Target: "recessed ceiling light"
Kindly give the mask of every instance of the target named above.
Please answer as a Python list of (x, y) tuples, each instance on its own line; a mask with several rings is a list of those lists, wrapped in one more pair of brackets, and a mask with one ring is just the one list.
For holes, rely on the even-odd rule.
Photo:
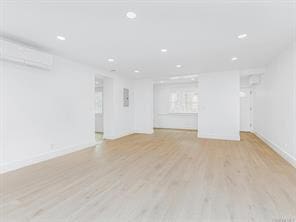
[(239, 39), (242, 39), (247, 37), (247, 34), (241, 34), (237, 36)]
[(135, 12), (130, 12), (132, 11), (126, 13), (127, 18), (131, 19), (135, 19), (137, 15), (136, 14)]
[(167, 52), (167, 49), (161, 49), (161, 52)]
[(57, 36), (56, 38), (63, 41), (67, 39), (63, 36)]
[(195, 78), (191, 78), (192, 81), (195, 81)]
[(234, 57), (230, 60), (235, 61), (239, 58), (235, 57)]
[(137, 70), (134, 70), (135, 73), (139, 73), (141, 71)]
[(109, 62), (114, 62), (114, 59), (113, 58), (109, 58), (108, 61)]
[(159, 81), (159, 83), (164, 83), (164, 81)]
[(177, 68), (181, 68), (183, 66), (181, 65), (176, 65)]

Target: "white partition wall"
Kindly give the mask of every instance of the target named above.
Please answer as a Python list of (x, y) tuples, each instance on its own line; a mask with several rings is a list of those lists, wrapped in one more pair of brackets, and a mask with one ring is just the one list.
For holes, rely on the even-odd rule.
[[(133, 81), (126, 78), (114, 77), (112, 78), (104, 78), (103, 99), (104, 126), (104, 138), (109, 139), (114, 139), (134, 133), (134, 104)], [(124, 89), (128, 89), (129, 98), (129, 102), (128, 106), (124, 106), (123, 93)]]
[(138, 133), (149, 133), (147, 134), (153, 133), (153, 84), (152, 80), (148, 80), (144, 79), (145, 80), (136, 80), (134, 83), (134, 106), (135, 104), (134, 116), (135, 132)]
[(240, 140), (239, 132), (240, 124), (240, 101), (239, 94), (240, 90), (239, 73), (235, 71), (225, 72), (202, 74), (199, 77), (199, 84), (198, 91), (199, 99), (198, 122), (198, 137), (205, 138), (232, 140)]

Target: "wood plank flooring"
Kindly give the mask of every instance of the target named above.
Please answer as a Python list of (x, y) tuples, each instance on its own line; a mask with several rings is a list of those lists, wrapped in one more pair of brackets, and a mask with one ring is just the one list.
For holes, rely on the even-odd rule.
[(113, 141), (105, 141), (100, 147), (87, 149), (28, 167), (1, 175), (0, 196), (0, 222), (7, 222), (122, 222), (128, 221), (143, 222), (160, 222), (241, 221), (269, 221), (280, 222), (287, 221), (296, 222), (296, 170), (254, 135), (249, 133), (243, 133), (239, 142), (217, 140), (197, 139), (195, 131), (161, 130), (156, 130), (153, 135), (144, 135), (136, 134)]

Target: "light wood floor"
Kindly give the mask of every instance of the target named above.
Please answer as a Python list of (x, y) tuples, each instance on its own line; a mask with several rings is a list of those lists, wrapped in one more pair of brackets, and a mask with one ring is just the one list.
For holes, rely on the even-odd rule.
[(254, 135), (247, 133), (242, 134), (242, 140), (238, 142), (215, 140), (197, 139), (195, 131), (157, 130), (154, 135), (132, 135), (118, 140), (105, 142), (101, 147), (88, 149), (8, 173), (0, 176), (1, 180), (0, 205), (1, 212), (0, 222), (34, 221), (39, 222), (106, 222), (110, 221), (119, 222), (124, 221), (147, 222), (164, 221), (168, 222), (231, 221), (255, 221), (292, 222), (296, 221), (296, 170), (274, 152)]

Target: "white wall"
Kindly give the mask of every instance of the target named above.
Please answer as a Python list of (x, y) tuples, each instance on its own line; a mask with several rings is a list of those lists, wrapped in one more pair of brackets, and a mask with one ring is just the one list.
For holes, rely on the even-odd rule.
[(295, 44), (286, 49), (267, 66), (266, 72), (262, 77), (261, 82), (262, 83), (255, 88), (254, 99), (254, 130), (256, 134), (267, 142), (275, 149), (296, 167), (296, 91), (296, 53)]
[[(95, 85), (95, 75), (97, 75), (97, 70), (87, 67), (57, 56), (55, 56), (53, 69), (49, 71), (14, 63), (1, 61), (0, 66), (1, 73), (0, 108), (1, 125), (0, 129), (1, 143), (1, 153), (0, 172), (8, 171), (91, 146), (95, 145), (95, 109), (94, 105)], [(134, 133), (134, 97), (133, 93), (134, 81), (113, 75), (104, 77), (103, 109), (104, 115), (104, 137), (108, 139), (114, 139)], [(130, 102), (129, 107), (123, 107), (123, 88), (128, 88), (130, 91)]]
[(138, 133), (149, 133), (147, 134), (153, 133), (153, 84), (152, 80), (148, 80), (144, 79), (145, 80), (135, 80), (134, 85), (134, 102), (135, 106), (134, 115), (135, 132)]
[(197, 114), (175, 114), (169, 113), (169, 95), (172, 90), (178, 88), (197, 88), (197, 82), (192, 83), (171, 83), (159, 84), (155, 84), (154, 89), (154, 128), (162, 128), (185, 129), (197, 129)]
[[(137, 132), (152, 133), (153, 105), (152, 99), (153, 97), (152, 84), (151, 80), (135, 81), (131, 79), (103, 73), (98, 70), (54, 55), (54, 63), (52, 70), (44, 70), (19, 64), (4, 61), (0, 61), (0, 87), (0, 155), (0, 172), (5, 172), (91, 146), (95, 145), (95, 105), (94, 101), (95, 91), (95, 77), (104, 77), (103, 107), (104, 119), (103, 117), (104, 139), (114, 139)], [(129, 89), (129, 107), (123, 107), (123, 88)], [(136, 110), (134, 102), (134, 86), (138, 92)], [(144, 104), (147, 105), (143, 113)], [(101, 123), (99, 117), (96, 121)]]
[(0, 61), (1, 71), (1, 92), (2, 90), (1, 114), (2, 129), (1, 132), (1, 172), (6, 171), (46, 159), (72, 151), (94, 145), (94, 76), (95, 70), (89, 68), (59, 57), (55, 57), (53, 69), (49, 71), (8, 62)]
[[(103, 108), (104, 118), (104, 138), (109, 139), (114, 139), (134, 133), (134, 84), (133, 80), (125, 78), (117, 77), (112, 78), (104, 78), (103, 96), (104, 102)], [(125, 88), (129, 89), (130, 102), (128, 107), (123, 107), (123, 89)]]
[(240, 99), (239, 95), (240, 89), (240, 82), (239, 73), (235, 71), (230, 72), (210, 73), (199, 75), (199, 85), (198, 90), (199, 100), (198, 123), (198, 136), (204, 138), (209, 138), (231, 140), (239, 140), (240, 116), (239, 117), (240, 109)]
[[(115, 106), (115, 126), (114, 125), (115, 132), (115, 136), (116, 138), (127, 135), (132, 134), (134, 131), (134, 99), (133, 84), (133, 80), (124, 78), (118, 78), (114, 79), (114, 84)], [(125, 88), (129, 89), (129, 95), (130, 99), (128, 107), (124, 107), (123, 104), (123, 89)]]

